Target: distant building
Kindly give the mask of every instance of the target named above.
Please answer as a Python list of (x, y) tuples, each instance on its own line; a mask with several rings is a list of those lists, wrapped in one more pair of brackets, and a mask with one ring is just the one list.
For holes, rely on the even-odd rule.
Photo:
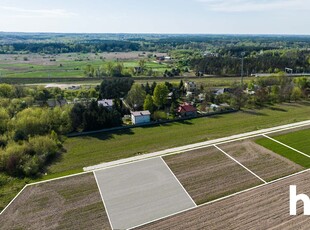
[(177, 111), (178, 114), (182, 117), (196, 116), (197, 114), (197, 109), (193, 106), (187, 103), (183, 103), (185, 104), (180, 105)]
[(150, 121), (151, 114), (148, 110), (146, 111), (141, 111), (131, 112), (131, 118), (132, 124), (140, 124), (149, 123)]
[(197, 86), (195, 82), (194, 82), (188, 81), (190, 82), (185, 82), (184, 86), (186, 90), (186, 91), (193, 92), (197, 89)]
[(232, 93), (232, 89), (228, 88), (222, 88), (220, 89), (219, 89), (215, 91), (215, 95), (221, 95), (225, 93)]
[(98, 106), (102, 105), (104, 107), (108, 109), (112, 109), (114, 104), (113, 100), (111, 99), (102, 99), (104, 100), (99, 100), (98, 102)]

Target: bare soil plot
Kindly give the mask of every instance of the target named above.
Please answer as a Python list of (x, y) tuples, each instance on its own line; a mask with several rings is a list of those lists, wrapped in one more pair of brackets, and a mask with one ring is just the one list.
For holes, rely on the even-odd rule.
[(310, 217), (302, 215), (303, 211), (303, 207), (301, 202), (298, 203), (297, 216), (289, 216), (289, 185), (297, 185), (297, 194), (304, 193), (310, 196), (310, 171), (305, 173), (270, 184), (214, 203), (205, 205), (189, 211), (167, 218), (139, 228), (140, 229), (150, 229), (154, 230), (159, 229), (161, 230), (166, 229), (172, 230), (187, 229), (236, 229), (240, 230), (257, 229), (277, 229), (281, 230), (290, 229), (309, 229), (310, 225)]
[(272, 152), (272, 151), (265, 148), (255, 143), (250, 140), (245, 140), (230, 143), (218, 146), (227, 153), (266, 181), (270, 181), (275, 179), (289, 175), (302, 170), (303, 167), (279, 155)]
[(35, 185), (27, 187), (0, 217), (0, 229), (110, 229), (109, 223), (100, 195), (95, 179), (92, 173), (82, 175)]
[(245, 189), (262, 183), (260, 180), (233, 161), (214, 147), (210, 147), (175, 155), (164, 157), (164, 159), (179, 180), (197, 204), (199, 204)]

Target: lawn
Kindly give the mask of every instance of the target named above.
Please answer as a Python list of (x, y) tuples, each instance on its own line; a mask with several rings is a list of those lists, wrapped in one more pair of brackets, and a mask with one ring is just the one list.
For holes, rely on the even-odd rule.
[(70, 138), (65, 142), (65, 147), (68, 151), (59, 162), (50, 167), (50, 173), (55, 173), (64, 172), (70, 170), (82, 170), (83, 167), (128, 157), (161, 150), (178, 146), (210, 140), (235, 134), (257, 130), (269, 127), (310, 119), (310, 103), (305, 104), (286, 104), (256, 111), (246, 111), (237, 113), (197, 119), (152, 127), (139, 128), (106, 134), (107, 133), (89, 136)]
[(273, 138), (279, 141), (296, 149), (308, 155), (310, 155), (310, 129), (307, 129), (303, 130), (287, 134), (274, 137)]
[[(286, 147), (266, 138), (264, 138), (256, 140), (256, 142), (266, 148), (271, 150), (276, 153), (287, 158), (296, 163), (304, 167), (309, 168), (310, 168), (310, 158), (307, 157), (297, 152)], [(295, 132), (277, 136), (271, 137), (273, 138), (306, 154), (310, 155), (310, 141), (309, 143), (310, 135), (310, 129), (305, 129), (307, 130), (303, 130)]]
[[(153, 127), (139, 128), (118, 132), (101, 134), (67, 139), (64, 144), (67, 151), (58, 162), (49, 167), (48, 174), (40, 180), (44, 180), (71, 174), (81, 172), (83, 167), (133, 156), (179, 146), (195, 143), (227, 136), (266, 128), (310, 119), (310, 102), (297, 103), (279, 105), (259, 110), (248, 110), (241, 112), (207, 118), (203, 118), (195, 119), (183, 122), (179, 122)], [(0, 209), (4, 207), (28, 181), (7, 178), (2, 184), (0, 191)]]

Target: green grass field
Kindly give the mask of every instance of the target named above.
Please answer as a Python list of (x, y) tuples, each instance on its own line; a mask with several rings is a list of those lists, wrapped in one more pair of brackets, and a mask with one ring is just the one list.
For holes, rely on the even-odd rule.
[[(125, 131), (73, 138), (69, 138), (65, 141), (64, 146), (67, 151), (58, 161), (48, 168), (48, 175), (38, 180), (44, 180), (81, 172), (83, 167), (143, 154), (174, 147), (185, 145), (232, 135), (261, 129), (310, 119), (310, 102), (297, 103), (279, 105), (259, 110), (252, 111), (245, 111), (232, 114), (221, 115), (208, 118), (200, 118), (182, 122), (178, 122), (154, 127), (136, 128)], [(0, 209), (4, 208), (22, 187), (33, 180), (23, 180), (15, 179), (2, 175), (0, 194)]]
[[(306, 168), (310, 168), (310, 158), (307, 157), (297, 152), (277, 143), (271, 140), (266, 138), (261, 138), (263, 139), (259, 139), (255, 142), (267, 148), (280, 155), (285, 157), (298, 164)], [(310, 156), (310, 129), (305, 129), (307, 130), (303, 130), (294, 132), (287, 134), (271, 137), (281, 142), (302, 152)]]
[[(45, 60), (41, 63), (38, 61), (35, 63), (24, 61), (24, 63), (14, 63), (11, 61), (7, 61), (3, 60), (0, 64), (0, 76), (8, 78), (36, 78), (51, 77), (55, 78), (78, 77), (85, 77), (84, 71), (85, 67), (90, 64), (96, 68), (107, 65), (107, 61), (105, 61), (98, 59), (92, 59), (80, 61), (63, 59), (59, 59), (59, 60), (51, 62), (49, 60)], [(166, 69), (168, 70), (172, 69), (165, 64), (155, 63), (151, 61), (146, 62), (146, 67), (151, 68), (155, 71), (157, 71), (159, 75), (162, 75)], [(139, 66), (138, 60), (126, 60), (122, 62), (126, 71), (130, 72), (130, 69), (134, 67)], [(109, 60), (116, 64), (117, 62), (114, 60)]]

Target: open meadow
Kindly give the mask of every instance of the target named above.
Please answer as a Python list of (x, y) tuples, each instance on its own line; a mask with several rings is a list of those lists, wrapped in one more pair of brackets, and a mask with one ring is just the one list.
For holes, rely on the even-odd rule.
[[(40, 54), (14, 54), (0, 55), (0, 78), (46, 78), (47, 80), (50, 78), (80, 78), (85, 76), (84, 70), (87, 65), (91, 65), (95, 67), (106, 66), (108, 62), (123, 62), (125, 70), (129, 71), (131, 68), (139, 66), (138, 62), (142, 59), (146, 59), (146, 67), (151, 68), (161, 74), (166, 70), (171, 68), (165, 64), (159, 64), (151, 59), (148, 60), (148, 53), (136, 52), (123, 52), (115, 53), (89, 53), (85, 54), (81, 53), (55, 54), (56, 55)], [(167, 55), (164, 53), (154, 53), (155, 55), (162, 56)]]

